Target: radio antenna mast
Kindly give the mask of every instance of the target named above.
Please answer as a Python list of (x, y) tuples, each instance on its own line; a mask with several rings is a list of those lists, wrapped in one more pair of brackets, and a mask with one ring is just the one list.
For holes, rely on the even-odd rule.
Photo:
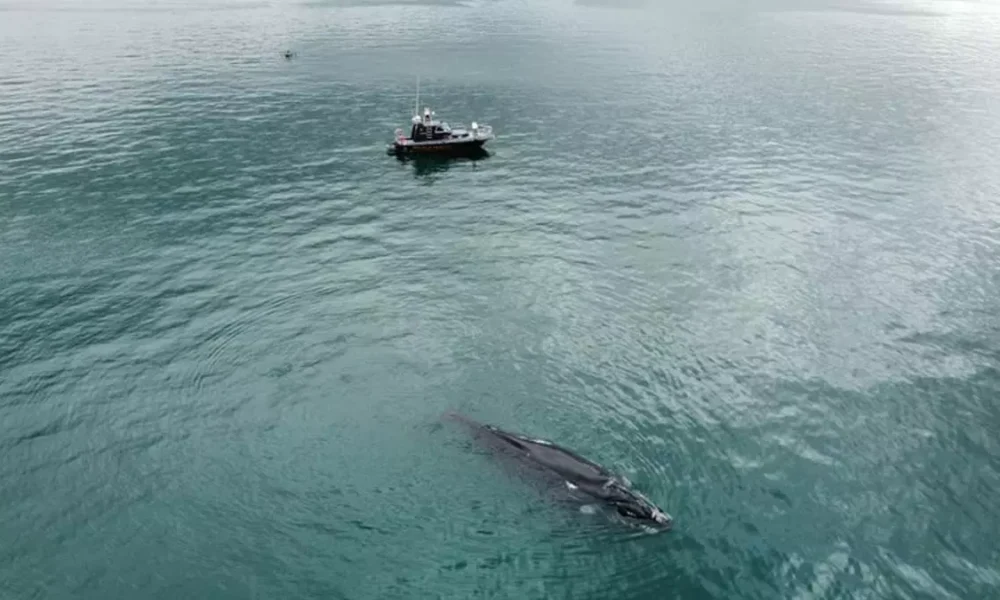
[(416, 82), (416, 91), (415, 106), (415, 110), (414, 114), (419, 116), (420, 113), (419, 108), (419, 94), (420, 86), (419, 75), (417, 75)]

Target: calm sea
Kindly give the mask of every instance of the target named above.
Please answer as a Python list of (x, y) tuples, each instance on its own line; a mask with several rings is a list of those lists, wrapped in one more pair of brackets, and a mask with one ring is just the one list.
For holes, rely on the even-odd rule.
[[(385, 598), (760, 599), (988, 599), (1000, 594), (1000, 5), (973, 1), (875, 2), (848, 0), (653, 1), (489, 0), (460, 1), (4, 0), (0, 2), (0, 599), (381, 599)], [(449, 410), (561, 443), (622, 473), (676, 519), (674, 531), (650, 536), (550, 502), (440, 418)], [(383, 152), (396, 127), (408, 126), (418, 75), (422, 102), (451, 124), (490, 123), (498, 136), (483, 160), (401, 162)]]

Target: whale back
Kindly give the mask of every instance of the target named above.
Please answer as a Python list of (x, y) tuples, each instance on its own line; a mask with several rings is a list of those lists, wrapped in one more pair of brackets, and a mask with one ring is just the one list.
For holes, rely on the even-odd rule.
[(507, 431), (493, 425), (480, 423), (466, 416), (449, 412), (446, 416), (467, 426), (483, 441), (496, 450), (510, 454), (524, 462), (528, 462), (558, 476), (562, 479), (578, 485), (599, 486), (615, 478), (613, 474), (603, 467), (573, 451), (549, 441)]
[(614, 507), (620, 515), (647, 523), (652, 522), (670, 529), (673, 519), (641, 494), (634, 490), (626, 478), (617, 476), (598, 464), (568, 449), (549, 441), (506, 431), (492, 425), (479, 423), (467, 417), (449, 412), (446, 416), (468, 426), (480, 440), (493, 449), (517, 459), (520, 463), (529, 465), (531, 469), (544, 475), (543, 479), (559, 484), (559, 489), (569, 489), (572, 493), (581, 492)]
[(523, 453), (524, 457), (554, 472), (566, 480), (577, 485), (586, 484), (599, 484), (613, 478), (612, 474), (603, 467), (568, 449), (548, 441), (529, 437), (505, 431), (486, 424), (484, 428), (517, 451)]

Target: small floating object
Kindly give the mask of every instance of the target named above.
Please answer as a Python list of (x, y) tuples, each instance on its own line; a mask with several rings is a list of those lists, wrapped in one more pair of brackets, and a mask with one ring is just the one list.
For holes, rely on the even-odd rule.
[(480, 124), (474, 121), (468, 129), (462, 126), (451, 128), (447, 123), (435, 119), (435, 114), (430, 108), (425, 107), (422, 116), (419, 112), (419, 81), (418, 79), (415, 113), (411, 120), (411, 127), (409, 136), (400, 128), (395, 129), (395, 139), (387, 148), (387, 153), (399, 155), (465, 153), (484, 152), (483, 146), (487, 142), (495, 138), (491, 126)]
[(285, 50), (283, 53), (284, 58), (288, 59), (292, 59), (296, 55), (293, 51), (289, 50)]

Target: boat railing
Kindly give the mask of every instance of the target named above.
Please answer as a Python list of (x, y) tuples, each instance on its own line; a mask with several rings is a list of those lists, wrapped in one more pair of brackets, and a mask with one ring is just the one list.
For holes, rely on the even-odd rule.
[(488, 137), (492, 136), (492, 127), (488, 125), (478, 125), (478, 127), (472, 130), (475, 135), (480, 138)]
[(492, 127), (488, 125), (483, 125), (473, 122), (472, 127), (468, 127), (464, 124), (459, 124), (452, 126), (451, 131), (454, 132), (459, 132), (465, 135), (471, 136), (475, 139), (482, 139), (492, 137)]

